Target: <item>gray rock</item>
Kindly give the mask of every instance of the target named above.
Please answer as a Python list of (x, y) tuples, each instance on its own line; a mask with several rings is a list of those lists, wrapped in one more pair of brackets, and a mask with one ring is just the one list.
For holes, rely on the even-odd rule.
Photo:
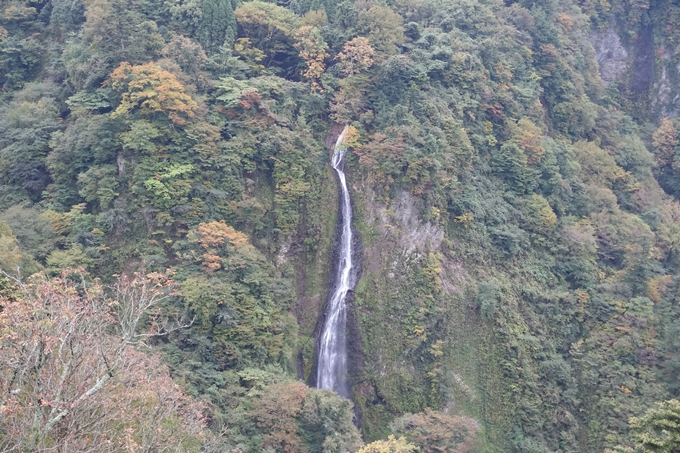
[(595, 50), (601, 78), (605, 84), (609, 84), (626, 73), (628, 57), (628, 53), (623, 46), (617, 33), (613, 28), (609, 28), (603, 31), (593, 32), (589, 35), (589, 39)]

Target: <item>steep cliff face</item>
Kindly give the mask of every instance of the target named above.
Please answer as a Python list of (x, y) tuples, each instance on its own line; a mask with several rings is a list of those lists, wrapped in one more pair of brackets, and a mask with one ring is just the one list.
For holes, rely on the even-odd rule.
[[(426, 406), (448, 413), (485, 417), (484, 409), (478, 405), (480, 392), (489, 397), (492, 393), (486, 393), (496, 375), (493, 363), (479, 360), (488, 353), (487, 331), (480, 323), (474, 306), (469, 297), (469, 276), (461, 261), (454, 256), (445, 240), (446, 233), (438, 221), (422, 221), (424, 203), (407, 191), (398, 190), (392, 198), (379, 198), (368, 181), (356, 178), (351, 186), (356, 196), (358, 208), (357, 219), (364, 243), (363, 273), (353, 302), (362, 349), (363, 367), (355, 370), (353, 393), (362, 413), (362, 427), (367, 438), (376, 438), (386, 434), (388, 426), (395, 414), (420, 412)], [(495, 425), (488, 434), (493, 437)]]
[[(538, 30), (561, 26), (566, 44), (562, 61), (555, 42), (538, 33), (524, 40), (536, 51), (523, 82), (494, 60), (499, 98), (492, 102), (490, 89), (463, 88), (444, 105), (450, 73), (441, 77), (433, 68), (427, 90), (418, 88), (408, 58), (394, 58), (377, 77), (367, 101), (375, 111), (352, 123), (357, 135), (348, 160), (348, 180), (354, 206), (354, 224), (363, 243), (361, 280), (349, 299), (348, 333), (350, 392), (366, 441), (393, 433), (395, 417), (428, 409), (473, 418), (479, 423), (479, 446), (489, 451), (600, 451), (621, 442), (629, 434), (624, 421), (667, 393), (654, 371), (662, 356), (649, 345), (668, 342), (669, 322), (653, 313), (669, 310), (665, 272), (658, 266), (675, 266), (668, 261), (645, 262), (652, 243), (663, 244), (665, 229), (647, 221), (657, 209), (668, 223), (671, 203), (659, 190), (652, 174), (654, 159), (643, 143), (644, 136), (623, 111), (633, 112), (642, 123), (678, 114), (677, 69), (671, 44), (661, 39), (660, 20), (640, 21), (634, 34), (613, 24), (590, 33), (581, 16), (556, 13), (551, 26), (540, 13), (533, 17)], [(322, 282), (328, 282), (337, 212), (337, 188), (329, 169), (327, 179), (324, 243), (303, 267), (301, 256), (293, 256), (299, 276), (304, 268), (296, 311), (302, 334), (298, 374), (314, 384), (313, 344), (323, 320), (321, 313), (328, 296)], [(527, 112), (520, 120), (502, 119), (504, 109), (520, 108), (507, 101), (510, 80), (518, 82), (517, 93), (528, 97), (530, 84), (540, 82), (531, 101), (522, 98)], [(483, 103), (483, 114), (471, 107), (458, 118), (453, 106)], [(433, 67), (439, 69), (442, 56), (433, 50)], [(433, 36), (416, 42), (428, 50)], [(595, 75), (596, 59), (606, 92)], [(331, 145), (340, 130), (334, 130), (325, 144)], [(487, 73), (478, 75), (480, 84), (488, 82)], [(527, 24), (512, 16), (520, 30)], [(402, 89), (398, 96), (388, 89)]]
[[(628, 109), (644, 121), (676, 113), (673, 59), (658, 52), (656, 23), (645, 23), (634, 36), (613, 26), (591, 33), (589, 47), (583, 17), (571, 11), (557, 15), (550, 25), (540, 13), (533, 18), (538, 31), (560, 26), (564, 36), (563, 61), (555, 47), (560, 44), (539, 33), (523, 39), (537, 53), (524, 63), (533, 65), (523, 81), (494, 60), (499, 96), (492, 102), (491, 88), (461, 89), (444, 105), (450, 73), (438, 78), (437, 69), (431, 69), (432, 84), (421, 90), (413, 80), (425, 76), (408, 66), (415, 63), (404, 57), (391, 59), (379, 76), (400, 82), (378, 78), (368, 98), (376, 111), (353, 122), (359, 134), (348, 163), (348, 181), (355, 207), (355, 224), (363, 243), (361, 279), (351, 299), (351, 319), (349, 323), (351, 395), (361, 415), (358, 419), (366, 440), (387, 436), (396, 417), (429, 409), (475, 418), (481, 427), (480, 442), (488, 451), (600, 451), (627, 437), (626, 419), (652, 401), (664, 398), (663, 384), (654, 377), (655, 362), (644, 345), (651, 340), (649, 327), (667, 329), (646, 308), (649, 285), (656, 285), (651, 264), (638, 264), (637, 254), (655, 240), (645, 218), (656, 203), (665, 203), (652, 176), (653, 158), (640, 139), (638, 130), (621, 110)], [(522, 120), (503, 120), (503, 109), (520, 108), (507, 100), (511, 79), (527, 111)], [(320, 289), (298, 301), (311, 304), (308, 313), (319, 315), (326, 296)], [(522, 9), (513, 7), (512, 19), (520, 30), (530, 22)], [(454, 106), (477, 106), (481, 101), (484, 114), (469, 107), (458, 124)], [(309, 377), (311, 353), (302, 353), (301, 375)], [(603, 96), (595, 71), (595, 58), (608, 92)], [(433, 35), (414, 44), (430, 51)], [(434, 49), (432, 68), (440, 68), (442, 56)], [(480, 84), (489, 81), (487, 73), (478, 75)], [(528, 87), (540, 81), (541, 87), (532, 92)], [(400, 86), (399, 100), (389, 99)], [(454, 59), (468, 61), (462, 51)], [(522, 63), (511, 66), (517, 74)]]
[(676, 117), (680, 116), (680, 89), (678, 83), (680, 80), (680, 63), (674, 62), (665, 51), (661, 48), (661, 58), (659, 63), (660, 71), (657, 79), (652, 86), (652, 99), (651, 118), (655, 119), (665, 117)]
[(589, 39), (596, 53), (596, 57), (599, 67), (599, 72), (603, 82), (607, 85), (623, 78), (627, 72), (628, 66), (628, 52), (621, 42), (619, 35), (613, 26), (602, 31), (595, 31), (590, 34)]
[[(292, 452), (351, 451), (353, 447), (324, 444), (325, 437), (341, 440), (352, 418), (348, 400), (319, 390), (333, 416), (298, 410), (307, 388), (293, 378), (315, 385), (315, 350), (337, 264), (338, 184), (328, 162), (337, 135), (348, 124), (347, 176), (353, 205), (359, 284), (348, 296), (347, 324), (349, 388), (366, 441), (403, 432), (409, 416), (444, 422), (428, 428), (449, 434), (457, 416), (478, 434), (481, 452), (599, 452), (630, 441), (628, 420), (660, 401), (680, 395), (679, 271), (680, 215), (680, 138), (678, 121), (663, 121), (654, 134), (649, 123), (679, 113), (680, 6), (673, 0), (391, 0), (203, 1), (153, 7), (147, 1), (93, 0), (67, 14), (60, 2), (15, 1), (0, 21), (0, 188), (0, 214), (34, 264), (56, 274), (64, 267), (83, 266), (102, 279), (146, 261), (155, 269), (172, 268), (183, 293), (172, 308), (196, 318), (192, 326), (169, 337), (162, 347), (175, 377), (215, 407), (215, 432), (228, 433), (229, 451), (257, 452), (270, 448)], [(236, 5), (230, 33), (202, 7), (225, 12)], [(318, 431), (328, 420), (343, 420), (342, 431)], [(17, 260), (12, 245), (0, 259)]]
[(595, 50), (601, 78), (606, 85), (615, 86), (631, 111), (640, 119), (655, 122), (664, 117), (676, 117), (680, 115), (680, 65), (673, 30), (677, 25), (672, 23), (674, 18), (667, 15), (667, 5), (655, 4), (633, 32), (628, 32), (613, 18), (607, 27), (596, 29), (590, 33), (589, 38)]

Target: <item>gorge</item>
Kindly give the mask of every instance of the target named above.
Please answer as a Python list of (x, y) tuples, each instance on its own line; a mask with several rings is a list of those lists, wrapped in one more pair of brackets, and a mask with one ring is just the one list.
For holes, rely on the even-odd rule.
[[(636, 443), (649, 422), (680, 412), (680, 4), (671, 0), (5, 0), (0, 8), (0, 453), (22, 451), (156, 452), (333, 453), (562, 453), (648, 452)], [(126, 313), (148, 300), (132, 324)]]
[(317, 388), (334, 390), (342, 396), (349, 397), (346, 379), (347, 367), (347, 342), (346, 333), (347, 311), (346, 300), (348, 292), (352, 290), (356, 283), (354, 274), (352, 220), (352, 207), (344, 171), (347, 147), (345, 140), (348, 130), (347, 124), (338, 137), (334, 147), (330, 165), (336, 172), (339, 185), (339, 215), (338, 220), (340, 224), (336, 256), (338, 261), (334, 266), (337, 270), (331, 295), (326, 308), (324, 326), (319, 340), (317, 374)]

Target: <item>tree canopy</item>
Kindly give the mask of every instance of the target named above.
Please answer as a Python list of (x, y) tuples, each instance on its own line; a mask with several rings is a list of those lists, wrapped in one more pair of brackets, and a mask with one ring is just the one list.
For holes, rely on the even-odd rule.
[[(680, 7), (671, 1), (321, 0), (260, 1), (210, 0), (7, 0), (0, 9), (0, 451), (201, 451), (330, 453), (335, 452), (523, 452), (675, 451), (673, 432), (680, 371), (680, 126), (677, 90), (680, 62)], [(314, 388), (316, 344), (336, 263), (338, 183), (327, 165), (332, 146), (347, 125), (345, 171), (353, 206), (359, 280), (350, 295), (347, 323), (351, 400)]]

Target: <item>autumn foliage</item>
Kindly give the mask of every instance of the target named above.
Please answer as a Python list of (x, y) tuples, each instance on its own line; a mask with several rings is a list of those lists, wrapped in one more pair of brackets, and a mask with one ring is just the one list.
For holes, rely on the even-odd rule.
[(214, 221), (207, 223), (201, 223), (198, 229), (199, 243), (202, 248), (206, 250), (203, 256), (204, 260), (203, 264), (206, 271), (210, 273), (222, 267), (221, 262), (222, 258), (217, 255), (215, 250), (228, 243), (237, 250), (244, 247), (252, 248), (249, 243), (247, 236), (228, 225), (223, 221), (218, 222)]
[(470, 418), (455, 416), (439, 412), (426, 408), (423, 412), (415, 414), (407, 414), (395, 421), (392, 427), (394, 432), (400, 435), (404, 435), (406, 439), (416, 445), (422, 453), (446, 452), (451, 453), (466, 453), (472, 450), (476, 439), (475, 434), (481, 429), (476, 421)]
[(419, 450), (415, 445), (408, 443), (406, 439), (401, 436), (398, 440), (393, 436), (389, 436), (387, 440), (379, 440), (368, 444), (362, 447), (357, 453), (413, 453)]
[(652, 137), (653, 141), (652, 142), (655, 149), (657, 150), (656, 157), (657, 162), (662, 166), (672, 164), (675, 153), (675, 148), (680, 142), (678, 138), (678, 132), (672, 120), (668, 118), (661, 118), (658, 129), (654, 133)]
[(120, 104), (113, 113), (113, 117), (122, 115), (138, 108), (142, 114), (165, 113), (174, 124), (182, 125), (186, 123), (186, 119), (193, 117), (198, 105), (186, 92), (184, 87), (175, 76), (154, 63), (134, 66), (127, 62), (123, 62), (110, 74), (111, 86), (116, 90), (122, 93), (122, 99)]
[[(302, 385), (314, 380), (316, 348), (336, 256), (338, 187), (328, 164), (335, 128), (348, 124), (345, 167), (361, 261), (348, 310), (348, 371), (360, 426), (369, 452), (410, 451), (429, 452), (602, 452), (619, 444), (634, 446), (636, 425), (628, 420), (680, 394), (680, 151), (677, 68), (680, 63), (680, 2), (640, 0), (140, 0), (6, 0), (0, 10), (0, 266), (22, 281), (0, 276), (0, 451), (156, 451), (354, 453), (361, 445), (349, 399)], [(209, 426), (221, 447), (201, 445), (202, 410), (173, 384), (169, 377), (210, 406)], [(125, 275), (139, 261), (172, 268), (181, 296), (167, 275)], [(93, 277), (61, 270), (84, 266)], [(94, 276), (117, 281), (111, 287), (93, 280)]]
[(180, 326), (158, 312), (162, 301), (173, 294), (173, 282), (161, 274), (138, 275), (120, 278), (116, 284), (107, 288), (79, 271), (65, 271), (60, 277), (51, 279), (39, 273), (26, 282), (16, 281), (12, 293), (3, 295), (0, 303), (0, 451), (89, 451), (93, 452), (152, 451), (193, 451), (200, 445), (205, 424), (202, 405), (190, 400), (172, 380), (160, 359), (139, 349), (151, 339)]
[(306, 25), (298, 29), (294, 36), (296, 40), (294, 46), (299, 52), (300, 57), (306, 62), (307, 69), (302, 72), (303, 76), (312, 81), (311, 87), (312, 91), (317, 91), (324, 92), (317, 80), (324, 74), (325, 66), (324, 60), (329, 57), (328, 51), (328, 46), (324, 40), (318, 28)]
[(257, 447), (252, 451), (274, 451), (284, 453), (305, 453), (319, 450), (309, 448), (323, 445), (324, 452), (356, 452), (361, 445), (360, 434), (352, 422), (352, 403), (330, 391), (309, 388), (302, 382), (284, 381), (270, 384), (264, 388), (250, 390), (255, 394), (249, 403), (247, 413), (235, 424), (241, 432), (246, 433), (257, 442)]
[(368, 39), (364, 37), (356, 37), (344, 44), (343, 49), (336, 57), (339, 62), (340, 67), (343, 74), (350, 76), (366, 70), (372, 66), (374, 61), (375, 51), (370, 44)]

